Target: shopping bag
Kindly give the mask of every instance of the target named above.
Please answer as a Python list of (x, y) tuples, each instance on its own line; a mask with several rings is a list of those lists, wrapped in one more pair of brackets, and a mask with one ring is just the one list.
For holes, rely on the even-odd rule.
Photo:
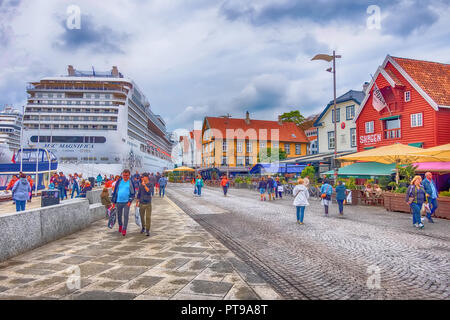
[(116, 222), (117, 212), (117, 208), (113, 208), (110, 212), (108, 222), (108, 228), (112, 229), (114, 226)]
[(142, 227), (142, 223), (141, 220), (139, 207), (136, 207), (135, 210), (135, 222), (137, 226)]

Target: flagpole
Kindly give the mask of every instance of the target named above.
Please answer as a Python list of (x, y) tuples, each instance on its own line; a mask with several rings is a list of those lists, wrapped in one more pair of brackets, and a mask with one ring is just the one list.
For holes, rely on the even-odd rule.
[(40, 112), (39, 110), (38, 117), (38, 136), (36, 156), (36, 167), (35, 186), (35, 197), (37, 197), (38, 189), (38, 179), (39, 181), (38, 172), (38, 167), (39, 155), (40, 137)]
[(20, 140), (21, 150), (20, 167), (20, 172), (24, 171), (23, 170), (23, 135), (24, 111), (25, 106), (22, 106), (22, 111), (23, 111), (22, 115), (21, 130), (21, 135)]
[[(381, 92), (378, 87), (376, 83), (376, 78), (375, 80), (372, 74), (369, 75), (371, 76), (374, 83), (374, 84), (379, 92), (380, 92), (381, 96), (382, 96)], [(387, 103), (386, 102), (385, 100), (384, 102), (390, 114), (391, 116), (392, 114), (392, 113)], [(383, 99), (384, 101), (384, 96)]]

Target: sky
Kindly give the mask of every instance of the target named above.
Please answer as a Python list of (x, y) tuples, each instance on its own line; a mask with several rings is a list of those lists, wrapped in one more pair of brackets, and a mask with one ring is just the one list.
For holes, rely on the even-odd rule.
[[(305, 117), (320, 112), (332, 98), (333, 90), (332, 74), (325, 71), (330, 65), (324, 61), (310, 61), (316, 53), (330, 54), (334, 50), (343, 57), (337, 61), (337, 92), (339, 96), (350, 90), (359, 90), (388, 55), (450, 63), (450, 0), (402, 0), (340, 1), (262, 0), (255, 1), (233, 0), (110, 0), (106, 1), (62, 0), (0, 0), (0, 108), (10, 104), (20, 109), (26, 102), (26, 84), (48, 76), (65, 75), (69, 64), (80, 70), (111, 70), (111, 66), (118, 66), (120, 72), (134, 80), (147, 97), (154, 112), (164, 117), (169, 130), (193, 129), (195, 120), (201, 120), (206, 116), (220, 116), (228, 114), (237, 118), (244, 118), (247, 110), (252, 118), (276, 120), (278, 115), (293, 110), (300, 110)], [(67, 10), (72, 4), (80, 9), (80, 29), (68, 28), (67, 21), (71, 15)], [(379, 11), (368, 10), (370, 5), (376, 5)], [(380, 19), (375, 21), (377, 11)]]

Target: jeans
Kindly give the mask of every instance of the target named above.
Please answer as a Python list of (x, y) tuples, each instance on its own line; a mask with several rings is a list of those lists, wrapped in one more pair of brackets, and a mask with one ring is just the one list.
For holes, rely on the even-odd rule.
[(139, 206), (139, 211), (141, 219), (142, 227), (146, 229), (148, 231), (150, 231), (151, 225), (151, 219), (152, 207), (151, 203), (145, 204), (140, 203)]
[(63, 187), (58, 187), (60, 200), (64, 200), (65, 196), (65, 188)]
[(197, 187), (197, 192), (198, 196), (201, 196), (201, 192), (202, 186), (200, 185), (195, 186)]
[(160, 186), (159, 191), (159, 195), (161, 198), (161, 194), (163, 198), (165, 195), (165, 186)]
[(25, 211), (26, 204), (26, 200), (15, 200), (16, 207), (16, 211), (18, 212), (23, 211)]
[(297, 217), (297, 221), (303, 222), (305, 209), (305, 206), (297, 206), (296, 209)]
[(282, 193), (284, 192), (278, 191), (278, 195), (280, 198), (281, 200), (282, 198)]
[(228, 187), (227, 186), (223, 186), (223, 189), (224, 195), (227, 195)]
[(344, 200), (337, 200), (338, 205), (339, 209), (339, 213), (342, 214), (343, 214), (343, 204)]
[(72, 189), (71, 199), (72, 198), (73, 200), (74, 196), (75, 190), (77, 194), (76, 195), (77, 198), (80, 192), (80, 190), (78, 184), (76, 185), (74, 185)]
[(421, 223), (421, 215), (420, 211), (422, 207), (422, 204), (414, 203), (414, 202), (410, 204), (411, 209), (412, 209), (413, 223), (414, 225), (417, 223)]
[(434, 214), (438, 207), (438, 203), (437, 199), (433, 199), (429, 198), (428, 201), (430, 205), (431, 213), (427, 215), (428, 218), (428, 215), (430, 216)]
[[(123, 227), (123, 230), (127, 230), (128, 222), (129, 218), (129, 214), (130, 208), (129, 208), (127, 203), (117, 203), (116, 205), (117, 209), (118, 219), (118, 224)], [(122, 213), (124, 216), (124, 220), (122, 224), (122, 221)]]

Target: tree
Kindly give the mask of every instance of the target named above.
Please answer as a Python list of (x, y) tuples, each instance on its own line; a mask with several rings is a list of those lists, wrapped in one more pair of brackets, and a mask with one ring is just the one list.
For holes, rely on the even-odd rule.
[(303, 178), (308, 177), (308, 178), (311, 182), (315, 181), (315, 168), (312, 166), (306, 166), (301, 173), (301, 178)]
[(301, 114), (299, 110), (295, 110), (290, 112), (284, 113), (281, 116), (282, 123), (283, 122), (293, 122), (298, 126), (300, 126), (305, 120), (304, 116), (302, 115)]
[(285, 160), (287, 157), (286, 152), (283, 150), (277, 149), (273, 149), (273, 153), (271, 148), (267, 148), (267, 154), (263, 156), (260, 150), (260, 152), (257, 157), (258, 164), (259, 163), (270, 163)]

